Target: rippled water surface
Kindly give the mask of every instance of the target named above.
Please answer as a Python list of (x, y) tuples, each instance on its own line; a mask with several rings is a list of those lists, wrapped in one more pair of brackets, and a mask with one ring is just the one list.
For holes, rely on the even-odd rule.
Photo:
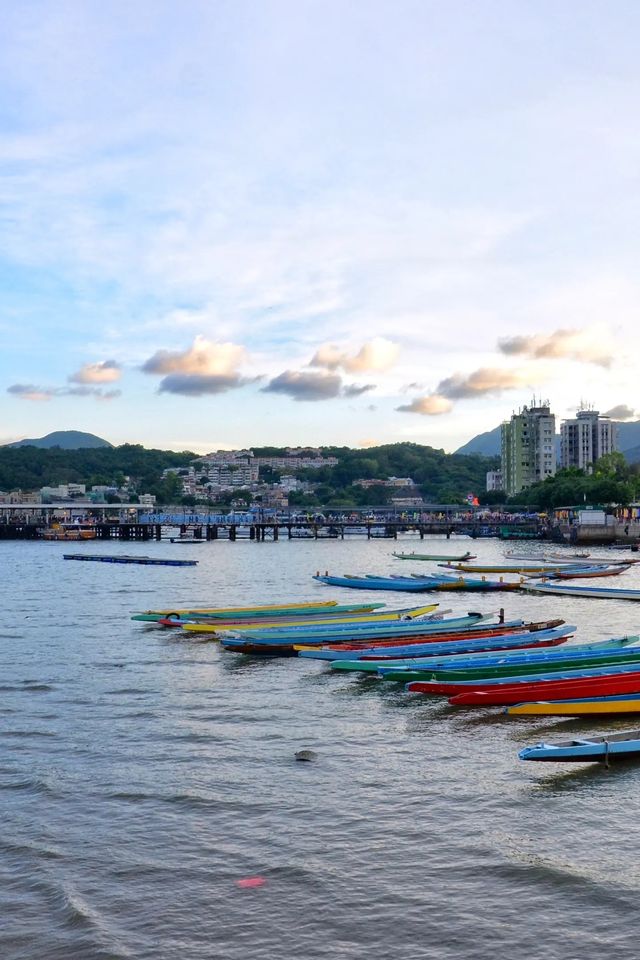
[[(84, 544), (76, 549), (198, 558), (199, 566), (187, 569), (64, 562), (62, 543), (0, 543), (2, 582), (0, 705), (0, 957), (4, 960), (55, 960), (263, 958), (410, 960), (424, 958), (548, 957), (563, 960), (638, 956), (640, 763), (612, 767), (523, 764), (516, 757), (521, 746), (545, 737), (595, 729), (590, 722), (519, 718), (450, 708), (370, 678), (337, 676), (316, 662), (286, 659), (262, 661), (222, 652), (217, 645), (129, 621), (130, 612), (159, 606), (222, 605), (332, 598), (357, 603), (370, 597), (361, 591), (331, 591), (310, 579), (313, 572), (397, 572), (393, 541), (215, 543), (186, 547), (167, 544)], [(634, 603), (505, 596), (441, 596), (441, 606), (457, 612), (506, 606), (507, 615), (541, 619), (560, 615), (579, 626), (582, 640), (640, 631), (640, 608)], [(503, 557), (503, 544), (485, 540), (473, 545), (483, 561)], [(465, 550), (470, 540), (424, 541), (440, 552)], [(400, 607), (420, 600), (416, 594), (370, 594)], [(632, 727), (634, 720), (599, 720), (602, 731)], [(293, 754), (304, 746), (317, 752), (314, 763), (297, 763)], [(615, 584), (640, 587), (640, 573), (631, 570)], [(256, 875), (266, 880), (260, 887), (241, 889), (236, 882)], [(420, 549), (420, 541), (406, 538), (401, 549)]]

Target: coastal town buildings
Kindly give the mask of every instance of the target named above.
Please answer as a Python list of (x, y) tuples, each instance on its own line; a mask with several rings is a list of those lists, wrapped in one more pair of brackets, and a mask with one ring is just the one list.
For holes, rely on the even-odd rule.
[(576, 417), (562, 422), (561, 429), (560, 465), (564, 468), (577, 467), (591, 474), (594, 464), (603, 456), (617, 450), (617, 438), (616, 425), (609, 417), (600, 415), (599, 411), (583, 407), (577, 411)]
[(487, 492), (496, 491), (502, 491), (504, 488), (503, 483), (504, 483), (502, 470), (495, 470), (486, 472), (486, 488)]
[(555, 474), (556, 470), (555, 431), (555, 415), (551, 413), (549, 403), (545, 402), (522, 407), (518, 413), (514, 413), (509, 422), (502, 423), (501, 432), (501, 470), (503, 477), (503, 487), (508, 496), (514, 496), (522, 490)]

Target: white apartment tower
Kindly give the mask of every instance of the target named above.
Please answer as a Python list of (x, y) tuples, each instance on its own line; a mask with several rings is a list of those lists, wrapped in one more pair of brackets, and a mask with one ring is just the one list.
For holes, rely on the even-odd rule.
[(603, 456), (615, 451), (617, 447), (616, 424), (605, 416), (600, 416), (598, 411), (586, 408), (578, 409), (576, 418), (562, 422), (561, 427), (561, 467), (577, 467), (591, 474), (595, 462)]

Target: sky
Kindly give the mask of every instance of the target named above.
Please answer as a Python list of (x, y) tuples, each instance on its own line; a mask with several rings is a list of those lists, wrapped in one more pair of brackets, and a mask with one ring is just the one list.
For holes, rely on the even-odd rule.
[(621, 419), (636, 419), (640, 362), (636, 343), (640, 298), (640, 61), (637, 56), (640, 8), (636, 0), (368, 0), (347, 5), (341, 0), (52, 0), (0, 1), (0, 443), (62, 429), (87, 430), (114, 442), (197, 451), (260, 445), (370, 445), (408, 440), (452, 451), (476, 434), (491, 429), (532, 398), (547, 399), (560, 420), (586, 402)]

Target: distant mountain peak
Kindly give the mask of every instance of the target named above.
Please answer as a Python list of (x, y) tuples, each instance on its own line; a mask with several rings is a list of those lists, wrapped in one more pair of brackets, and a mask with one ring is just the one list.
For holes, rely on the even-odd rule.
[(107, 447), (114, 447), (111, 443), (93, 434), (74, 430), (52, 432), (43, 437), (32, 439), (25, 439), (4, 445), (8, 447), (17, 447), (32, 446), (40, 448), (51, 448), (58, 447), (62, 449), (83, 449)]

